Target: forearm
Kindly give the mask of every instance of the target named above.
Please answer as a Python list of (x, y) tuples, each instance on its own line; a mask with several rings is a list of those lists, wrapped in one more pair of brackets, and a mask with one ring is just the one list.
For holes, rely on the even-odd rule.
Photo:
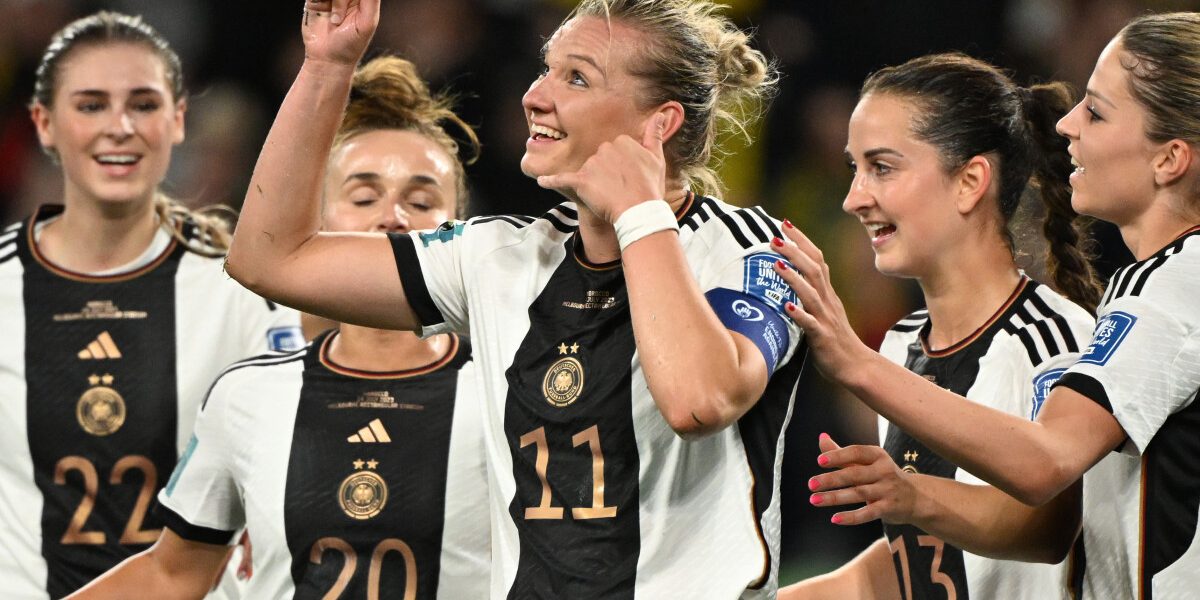
[(209, 590), (216, 573), (207, 572), (202, 566), (192, 569), (172, 569), (156, 556), (152, 548), (129, 558), (87, 585), (69, 596), (69, 600), (125, 600), (142, 597), (165, 600), (202, 598)]
[(1043, 425), (978, 404), (942, 388), (873, 352), (863, 354), (850, 376), (836, 378), (865, 403), (901, 429), (925, 443), (931, 450), (1027, 504), (1042, 504), (1057, 495), (1077, 479), (1090, 464), (1066, 437), (1050, 431)]
[(767, 373), (761, 356), (748, 355), (715, 315), (693, 277), (675, 233), (668, 231), (647, 236), (628, 246), (622, 254), (634, 333), (641, 365), (652, 395), (661, 412), (675, 430), (682, 434), (701, 435), (718, 431), (733, 422), (752, 406), (765, 388)]
[(1057, 563), (1064, 559), (1071, 547), (1078, 532), (1081, 512), (1080, 486), (1078, 482), (1046, 504), (1035, 508), (1022, 503), (991, 486), (969, 484), (946, 478), (915, 474), (912, 486), (919, 492), (914, 505), (912, 524), (954, 546), (975, 554), (992, 558), (1028, 562)]
[(258, 283), (268, 278), (286, 258), (320, 229), (320, 190), (326, 160), (346, 103), (354, 66), (306, 60), (281, 106), (255, 167), (226, 264), (230, 275), (252, 289), (261, 289)]
[(900, 592), (889, 547), (885, 538), (880, 538), (847, 564), (832, 572), (805, 580), (779, 590), (778, 600), (821, 600), (864, 599), (883, 600), (900, 598)]

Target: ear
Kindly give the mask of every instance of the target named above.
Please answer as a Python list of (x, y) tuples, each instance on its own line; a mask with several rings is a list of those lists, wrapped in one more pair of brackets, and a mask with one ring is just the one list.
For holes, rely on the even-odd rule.
[(992, 186), (993, 173), (991, 162), (983, 156), (975, 155), (956, 173), (954, 182), (956, 195), (956, 207), (960, 215), (966, 215), (973, 211)]
[(175, 133), (173, 143), (177, 145), (182, 143), (185, 138), (185, 115), (187, 108), (187, 103), (186, 99), (180, 99), (176, 104), (174, 117), (175, 125)]
[(677, 101), (669, 101), (660, 106), (656, 111), (648, 117), (652, 119), (656, 113), (664, 115), (664, 122), (663, 143), (666, 144), (682, 127), (684, 122), (685, 112), (681, 104)]
[(1196, 157), (1190, 144), (1180, 139), (1172, 139), (1162, 145), (1153, 160), (1153, 165), (1156, 185), (1161, 186), (1171, 185), (1183, 178), (1191, 168), (1193, 162)]
[(30, 116), (35, 126), (40, 144), (43, 148), (50, 149), (54, 148), (54, 134), (50, 116), (50, 110), (39, 102), (35, 102), (30, 109)]

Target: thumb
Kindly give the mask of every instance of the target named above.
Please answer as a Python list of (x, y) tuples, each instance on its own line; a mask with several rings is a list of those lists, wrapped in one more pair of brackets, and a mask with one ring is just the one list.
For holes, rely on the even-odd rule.
[(819, 447), (822, 453), (830, 452), (842, 448), (826, 433), (821, 433), (818, 439)]
[(564, 173), (560, 174), (537, 176), (537, 182), (540, 187), (551, 190), (565, 189), (569, 188), (574, 189), (578, 181), (578, 177), (576, 173)]
[(655, 114), (653, 118), (648, 121), (644, 130), (642, 142), (643, 147), (660, 156), (662, 155), (662, 150), (666, 119), (665, 115), (660, 112)]

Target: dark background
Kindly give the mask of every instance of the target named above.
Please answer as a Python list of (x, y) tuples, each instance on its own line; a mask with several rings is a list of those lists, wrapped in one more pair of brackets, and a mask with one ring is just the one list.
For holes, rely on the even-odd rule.
[[(824, 249), (858, 334), (875, 346), (892, 323), (919, 305), (919, 292), (911, 283), (884, 277), (873, 271), (871, 251), (860, 226), (839, 208), (850, 178), (842, 153), (858, 84), (873, 70), (930, 52), (958, 50), (1012, 69), (1021, 84), (1060, 78), (1082, 88), (1103, 45), (1130, 18), (1147, 11), (1200, 10), (1200, 2), (1176, 0), (789, 0), (726, 0), (740, 25), (756, 30), (756, 45), (777, 62), (783, 76), (780, 92), (764, 119), (753, 129), (754, 145), (732, 142), (721, 172), (731, 191), (725, 199), (738, 205), (763, 205), (773, 216), (792, 219)], [(166, 190), (191, 205), (240, 204), (262, 138), (303, 57), (298, 32), (302, 1), (124, 0), (0, 0), (0, 217), (5, 224), (24, 217), (38, 203), (61, 202), (61, 174), (39, 151), (26, 108), (37, 62), (52, 34), (70, 20), (102, 8), (142, 15), (168, 38), (182, 57), (191, 94), (186, 142), (176, 150)], [(570, 0), (385, 0), (374, 49), (396, 52), (414, 61), (436, 90), (448, 87), (461, 95), (460, 111), (478, 130), (485, 146), (480, 161), (468, 170), (472, 188), (470, 213), (538, 213), (560, 200), (521, 175), (517, 166), (527, 134), (519, 99), (540, 68), (539, 48), (573, 4)], [(783, 583), (838, 567), (882, 533), (878, 524), (847, 528), (828, 524), (832, 511), (808, 506), (806, 480), (816, 472), (817, 434), (826, 430), (842, 443), (877, 441), (874, 415), (844, 391), (829, 386), (812, 367), (801, 381), (783, 469)], [(1099, 229), (1104, 272), (1127, 257), (1109, 229)], [(1023, 244), (1028, 268), (1036, 274), (1037, 244)]]

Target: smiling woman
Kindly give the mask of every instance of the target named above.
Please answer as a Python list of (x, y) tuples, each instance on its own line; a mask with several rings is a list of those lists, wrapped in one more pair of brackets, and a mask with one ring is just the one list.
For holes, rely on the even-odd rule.
[(775, 593), (779, 545), (779, 472), (783, 436), (803, 358), (800, 334), (781, 313), (790, 292), (772, 269), (782, 225), (758, 208), (736, 208), (710, 196), (721, 189), (712, 171), (713, 140), (722, 127), (740, 128), (735, 109), (771, 92), (775, 78), (772, 68), (738, 28), (709, 0), (589, 0), (568, 18), (544, 46), (545, 71), (531, 85), (522, 104), (530, 128), (521, 169), (567, 200), (540, 217), (492, 216), (445, 224), (434, 232), (364, 236), (321, 232), (319, 154), (293, 152), (294, 147), (325, 148), (335, 139), (337, 107), (351, 92), (353, 70), (377, 25), (379, 2), (309, 2), (308, 7), (339, 15), (302, 24), (307, 58), (276, 118), (255, 170), (229, 260), (229, 273), (262, 293), (344, 322), (437, 334), (470, 331), (480, 368), (495, 536), (491, 597), (768, 598)]
[(196, 411), (211, 379), (228, 363), (254, 353), (301, 346), (296, 312), (265, 301), (226, 278), (221, 265), (228, 234), (223, 224), (190, 213), (158, 192), (176, 145), (183, 141), (186, 100), (179, 60), (163, 38), (139, 18), (104, 12), (71, 23), (54, 36), (42, 59), (30, 109), (42, 147), (61, 168), (64, 184), (63, 204), (43, 206), (25, 222), (6, 228), (0, 236), (0, 328), (7, 334), (0, 357), (0, 479), (4, 482), (0, 515), (0, 578), (9, 597), (61, 597), (155, 540), (163, 521), (148, 508), (191, 434)]

